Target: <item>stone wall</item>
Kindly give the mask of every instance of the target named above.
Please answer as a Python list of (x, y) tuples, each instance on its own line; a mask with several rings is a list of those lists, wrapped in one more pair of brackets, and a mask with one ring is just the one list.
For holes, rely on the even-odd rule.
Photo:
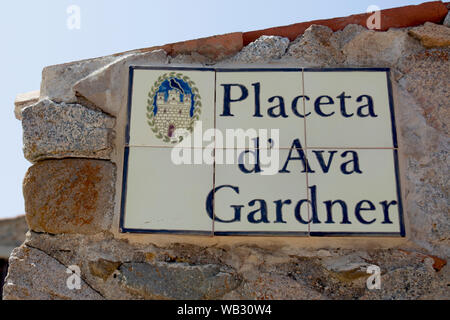
[[(143, 50), (44, 68), (39, 102), (21, 103), (16, 113), (23, 123), (25, 158), (34, 163), (24, 179), (24, 195), (29, 231), (26, 241), (13, 252), (4, 290), (4, 299), (443, 299), (449, 299), (450, 268), (446, 262), (450, 255), (449, 185), (449, 103), (450, 37), (449, 18), (442, 25), (443, 18), (411, 27), (389, 28), (385, 31), (371, 31), (357, 24), (348, 24), (337, 31), (327, 26), (313, 24), (296, 37), (262, 36), (243, 47), (243, 38), (234, 34), (166, 46), (152, 50)], [(392, 69), (394, 100), (399, 135), (401, 179), (407, 223), (407, 239), (387, 238), (334, 238), (220, 237), (126, 234), (119, 233), (119, 220), (126, 113), (128, 65), (188, 65), (242, 66), (388, 67)], [(382, 290), (366, 290), (367, 268), (371, 263), (380, 266), (382, 273)], [(72, 265), (81, 267), (82, 290), (68, 290), (66, 268)]]

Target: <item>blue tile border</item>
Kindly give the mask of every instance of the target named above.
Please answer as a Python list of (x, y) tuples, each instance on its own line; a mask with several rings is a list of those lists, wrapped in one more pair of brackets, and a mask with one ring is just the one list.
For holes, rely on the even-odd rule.
[(395, 232), (372, 232), (374, 233), (366, 232), (310, 232), (310, 237), (394, 237), (399, 238), (397, 237), (402, 237), (404, 236), (400, 234)]
[(141, 229), (125, 228), (121, 228), (121, 233), (125, 233), (146, 234), (163, 234), (184, 235), (189, 235), (208, 236), (212, 236), (212, 232), (210, 231), (188, 230), (169, 230), (157, 229), (159, 230), (153, 229), (155, 230), (149, 229)]
[(387, 80), (388, 90), (389, 103), (391, 120), (393, 145), (394, 148), (398, 148), (397, 133), (396, 128), (396, 124), (394, 106), (393, 95), (392, 88), (391, 75), (390, 70), (387, 70), (386, 73)]
[(120, 229), (120, 232), (126, 232), (124, 227), (125, 211), (126, 202), (127, 188), (128, 167), (129, 153), (129, 147), (125, 147), (124, 150), (124, 154), (122, 180), (121, 202), (121, 208), (119, 225)]
[(288, 237), (296, 236), (301, 237), (305, 237), (309, 236), (307, 231), (303, 232), (289, 231), (284, 232), (282, 231), (215, 231), (213, 236), (254, 236), (271, 237), (275, 236)]
[(400, 232), (400, 236), (405, 238), (406, 234), (404, 222), (404, 216), (403, 205), (401, 187), (399, 164), (398, 155), (398, 150), (393, 150), (394, 154), (394, 159), (396, 184), (397, 198), (399, 209), (399, 216)]
[(371, 72), (369, 71), (378, 72), (385, 72), (390, 70), (390, 68), (384, 67), (368, 67), (354, 68), (350, 67), (346, 68), (345, 67), (325, 68), (307, 67), (302, 69), (304, 73), (305, 72), (340, 72), (345, 71), (345, 72), (349, 71), (353, 71), (358, 72), (358, 71), (363, 72)]
[(132, 98), (133, 90), (134, 72), (134, 68), (130, 67), (129, 70), (129, 80), (128, 87), (127, 108), (127, 119), (125, 137), (125, 145), (128, 146), (130, 141), (130, 136), (131, 114)]
[(186, 67), (166, 66), (144, 66), (130, 65), (129, 69), (138, 70), (179, 70), (198, 71), (215, 71), (217, 70), (213, 68), (203, 67)]

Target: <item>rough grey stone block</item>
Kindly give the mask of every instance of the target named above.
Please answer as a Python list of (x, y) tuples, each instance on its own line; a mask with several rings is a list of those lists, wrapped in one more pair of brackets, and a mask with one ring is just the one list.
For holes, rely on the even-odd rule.
[(276, 36), (262, 36), (256, 40), (245, 47), (237, 54), (228, 61), (235, 63), (237, 62), (248, 63), (257, 63), (270, 62), (273, 60), (280, 59), (284, 54), (289, 45), (289, 39), (287, 38)]
[(25, 200), (26, 218), (30, 229), (39, 232), (46, 232), (52, 234), (68, 233), (73, 234), (93, 234), (108, 231), (111, 225), (114, 205), (115, 166), (110, 161), (85, 159), (65, 159), (61, 160), (50, 160), (42, 161), (31, 167), (28, 171), (24, 181), (23, 191)]
[(43, 100), (35, 104), (28, 107), (23, 110), (23, 121), (22, 119), (23, 133), (24, 153), (26, 158), (32, 162), (44, 159), (74, 157), (108, 159), (113, 148), (113, 131), (115, 119), (101, 112), (87, 108), (78, 104), (67, 104), (63, 103), (59, 104), (49, 100)]
[(62, 264), (53, 258), (38, 249), (23, 246), (14, 250), (9, 261), (9, 273), (5, 282), (3, 296), (3, 300), (101, 300), (104, 298), (90, 287), (80, 278), (81, 286), (80, 290), (71, 290), (67, 285), (67, 280), (71, 275), (66, 272), (67, 268)]
[(336, 65), (341, 63), (344, 59), (340, 50), (339, 49), (339, 45), (336, 39), (333, 35), (333, 31), (328, 27), (320, 25), (311, 25), (305, 32), (294, 41), (291, 44), (285, 56), (286, 59), (295, 59), (296, 62), (303, 66), (313, 66)]
[(449, 135), (450, 117), (449, 107), (450, 95), (450, 90), (448, 78), (450, 70), (450, 47), (445, 48), (439, 48), (427, 50), (401, 58), (398, 62), (396, 69), (401, 74), (398, 78), (399, 85), (409, 94), (413, 96), (420, 106), (428, 124), (439, 131)]
[(183, 263), (170, 263), (158, 262), (153, 264), (143, 263), (125, 263), (120, 268), (122, 283), (130, 290), (150, 299), (211, 299), (218, 298), (237, 287), (240, 283), (239, 279), (231, 273), (221, 271), (221, 266), (217, 265), (207, 265), (193, 266)]
[(342, 51), (346, 59), (344, 63), (351, 66), (366, 66), (375, 67), (379, 66), (383, 67), (392, 66), (403, 56), (419, 51), (423, 49), (419, 42), (410, 36), (406, 29), (390, 29), (384, 32), (369, 30), (365, 30), (357, 35), (343, 47)]

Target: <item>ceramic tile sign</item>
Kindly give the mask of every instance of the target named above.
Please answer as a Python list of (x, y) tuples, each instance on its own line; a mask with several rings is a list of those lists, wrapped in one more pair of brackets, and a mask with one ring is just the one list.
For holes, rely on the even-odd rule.
[(128, 119), (124, 157), (120, 228), (122, 232), (183, 234), (217, 236), (370, 236), (405, 236), (399, 174), (395, 121), (388, 69), (234, 68), (131, 67), (129, 80)]

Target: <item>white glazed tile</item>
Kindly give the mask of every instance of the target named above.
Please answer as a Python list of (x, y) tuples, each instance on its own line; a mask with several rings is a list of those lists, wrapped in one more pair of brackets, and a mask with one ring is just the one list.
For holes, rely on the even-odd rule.
[[(262, 137), (260, 130), (269, 130), (266, 135), (266, 139), (261, 139), (259, 148), (268, 148), (267, 139), (275, 136), (270, 131), (270, 129), (279, 129), (279, 142), (271, 145), (275, 148), (291, 148), (293, 139), (298, 139), (304, 147), (304, 118), (295, 115), (295, 111), (303, 116), (303, 98), (294, 99), (302, 95), (302, 74), (301, 69), (293, 71), (217, 71), (216, 78), (216, 126), (225, 137), (227, 129), (241, 129), (245, 131), (250, 130), (248, 134), (253, 134)], [(228, 91), (231, 100), (243, 99), (241, 101), (231, 102), (228, 111), (225, 99)], [(253, 147), (255, 144), (247, 142), (242, 147)], [(232, 145), (224, 143), (223, 148), (233, 148)], [(284, 105), (284, 112), (281, 116), (281, 100)], [(294, 111), (292, 107), (294, 100), (296, 101)], [(256, 106), (259, 100), (259, 112)], [(234, 147), (239, 147), (235, 141)], [(269, 112), (273, 117), (269, 116)]]
[[(181, 152), (180, 148), (129, 147), (125, 213), (123, 225), (125, 229), (150, 230), (163, 230), (175, 232), (179, 232), (183, 230), (206, 233), (212, 232), (212, 219), (208, 217), (205, 207), (206, 199), (209, 193), (213, 188), (213, 165), (174, 164), (172, 160), (172, 152), (176, 153)], [(182, 149), (190, 154), (193, 160), (193, 153), (202, 149)]]
[[(308, 174), (309, 194), (311, 201), (315, 198), (317, 217), (320, 223), (313, 220), (310, 225), (310, 231), (312, 235), (316, 232), (341, 233), (391, 233), (399, 235), (401, 229), (400, 208), (397, 190), (394, 150), (385, 149), (357, 150), (318, 150), (308, 150), (308, 162), (314, 172)], [(341, 200), (346, 203), (348, 220), (344, 219), (340, 203), (333, 204), (331, 212), (331, 220), (328, 220), (328, 213), (325, 201), (334, 201)], [(357, 204), (364, 200), (369, 200), (373, 205), (372, 210), (365, 210), (359, 211), (361, 221), (357, 217)], [(388, 219), (385, 220), (383, 205), (384, 201), (390, 202), (395, 201), (388, 209)], [(321, 153), (325, 165), (331, 164), (327, 173), (322, 167), (318, 160)], [(371, 208), (369, 202), (362, 202), (359, 207), (364, 209)], [(351, 159), (357, 159), (359, 166), (354, 166), (355, 162)], [(351, 151), (356, 152), (358, 157), (353, 157)], [(313, 218), (313, 212), (311, 207), (311, 218)], [(315, 197), (311, 194), (315, 190)], [(360, 221), (370, 222), (365, 224)], [(328, 161), (332, 155), (332, 161)]]
[[(269, 172), (266, 165), (265, 175), (258, 173), (245, 173), (240, 169), (238, 164), (228, 164), (216, 165), (215, 172), (215, 187), (214, 210), (216, 217), (214, 224), (215, 235), (252, 234), (274, 235), (275, 234), (288, 235), (292, 232), (296, 235), (305, 235), (308, 231), (308, 216), (307, 203), (300, 207), (299, 212), (307, 223), (300, 223), (295, 216), (295, 207), (300, 200), (306, 198), (306, 177), (303, 164), (300, 160), (291, 160), (286, 168), (290, 173), (279, 173), (283, 168), (290, 151), (285, 149), (271, 151), (273, 158), (272, 162), (274, 170)], [(233, 206), (243, 206), (241, 210), (240, 221), (226, 223), (218, 220), (229, 221), (235, 219), (235, 210)], [(267, 210), (267, 215), (265, 220), (261, 211), (251, 215), (253, 222), (248, 218), (251, 211), (257, 210), (265, 206)], [(291, 201), (281, 206), (281, 215), (277, 215), (277, 205), (274, 201)], [(249, 163), (249, 157), (246, 157), (245, 167), (249, 172), (255, 167)], [(290, 157), (299, 157), (298, 152), (294, 150)], [(263, 152), (267, 150), (259, 150)]]
[[(214, 128), (214, 91), (215, 71), (179, 70), (174, 69), (168, 70), (134, 69), (133, 74), (131, 104), (130, 131), (129, 146), (160, 146), (164, 147), (173, 146), (172, 140), (178, 142), (178, 129), (186, 129), (197, 114), (200, 111), (198, 125), (204, 130)], [(196, 147), (207, 146), (208, 142), (197, 141)], [(158, 80), (162, 75), (168, 81), (168, 85)], [(181, 90), (177, 86), (184, 90), (193, 94), (180, 94)], [(158, 101), (158, 94), (153, 90), (160, 88), (160, 98)], [(151, 103), (156, 99), (157, 108)], [(184, 98), (191, 96), (191, 102)], [(194, 146), (194, 139), (191, 139), (191, 146)], [(177, 82), (170, 82), (174, 77)], [(158, 138), (158, 134), (162, 134), (162, 138)], [(201, 107), (195, 104), (201, 102)], [(171, 136), (170, 142), (167, 140)]]
[[(307, 114), (311, 112), (307, 117), (306, 127), (307, 131), (307, 143), (309, 148), (346, 147), (381, 148), (394, 148), (387, 77), (386, 71), (304, 71), (305, 95), (310, 99), (305, 102)], [(373, 100), (373, 113), (369, 114), (369, 107), (359, 107), (369, 104), (369, 95)], [(341, 101), (345, 103), (344, 114), (341, 108)], [(358, 116), (358, 109), (361, 115), (370, 115), (366, 117)], [(350, 98), (343, 99), (342, 93)], [(330, 116), (321, 116), (320, 113)]]

